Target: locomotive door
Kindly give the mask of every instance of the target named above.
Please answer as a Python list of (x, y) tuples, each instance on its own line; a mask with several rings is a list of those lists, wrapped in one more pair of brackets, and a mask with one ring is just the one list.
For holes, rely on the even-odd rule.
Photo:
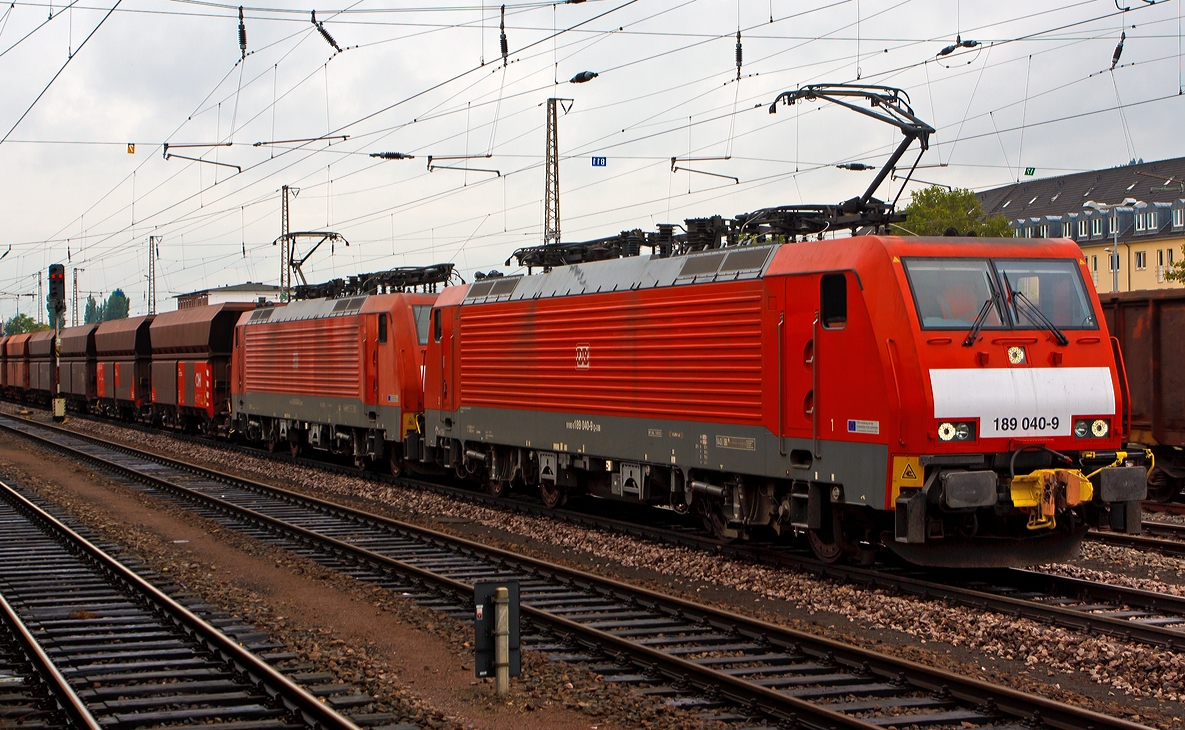
[(815, 411), (813, 423), (813, 452), (816, 459), (820, 458), (819, 441), (834, 440), (851, 429), (837, 399), (861, 388), (864, 384), (849, 376), (849, 369), (846, 365), (853, 354), (852, 348), (845, 345), (849, 339), (846, 332), (848, 320), (847, 274), (842, 272), (824, 274), (819, 278), (818, 309), (814, 324), (815, 346), (813, 369), (814, 375)]
[(811, 446), (803, 442), (812, 438), (815, 417), (816, 327), (815, 321), (818, 311), (818, 276), (786, 277), (784, 305), (776, 317), (779, 330), (778, 375), (781, 406), (777, 414), (779, 429), (779, 450), (789, 457), (792, 465), (801, 469), (807, 469), (813, 461)]

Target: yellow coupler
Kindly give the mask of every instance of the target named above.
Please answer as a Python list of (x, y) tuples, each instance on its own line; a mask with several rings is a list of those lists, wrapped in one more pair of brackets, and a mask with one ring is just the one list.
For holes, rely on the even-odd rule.
[(1091, 481), (1079, 471), (1064, 469), (1040, 469), (1029, 474), (1014, 476), (1009, 487), (1014, 507), (1031, 509), (1027, 526), (1031, 530), (1056, 528), (1055, 514), (1058, 510), (1092, 500), (1093, 490)]

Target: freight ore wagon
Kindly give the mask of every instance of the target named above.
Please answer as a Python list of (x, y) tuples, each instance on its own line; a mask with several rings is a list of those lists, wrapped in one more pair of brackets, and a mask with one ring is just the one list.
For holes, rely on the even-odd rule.
[(1148, 497), (1162, 502), (1178, 498), (1185, 485), (1185, 349), (1185, 290), (1153, 290), (1100, 295), (1110, 333), (1117, 339), (1130, 392), (1130, 400), (1124, 404), (1131, 426), (1131, 441), (1152, 447), (1156, 463), (1149, 476)]
[(418, 453), (420, 438), (419, 416), (423, 410), (422, 379), (423, 353), (428, 334), (428, 318), (435, 295), (398, 293), (334, 299), (312, 299), (261, 309), (242, 315), (235, 332), (232, 383), (232, 407), (235, 430), (249, 441), (262, 442), (270, 449), (289, 448), (294, 455), (306, 448), (354, 457), (355, 464), (385, 460), (394, 474), (403, 471), (405, 442)]
[(230, 366), (234, 328), (242, 313), (256, 308), (253, 303), (225, 303), (178, 310), (157, 315), (149, 326), (152, 355), (151, 417), (153, 422), (167, 427), (213, 433), (225, 432), (229, 424)]
[(28, 342), (29, 362), (29, 380), (26, 398), (33, 402), (46, 405), (50, 402), (53, 383), (53, 352), (55, 333), (51, 329), (30, 334)]
[(95, 337), (96, 323), (62, 329), (59, 367), (62, 397), (66, 398), (68, 407), (73, 411), (86, 412), (90, 402), (96, 397), (95, 388), (96, 354)]
[(30, 335), (26, 333), (10, 336), (4, 342), (6, 354), (5, 365), (6, 372), (5, 385), (5, 391), (10, 397), (23, 398), (28, 385), (28, 340)]
[(149, 330), (153, 315), (102, 322), (95, 331), (96, 355), (96, 398), (94, 405), (95, 411), (127, 420), (142, 418), (150, 403), (151, 353)]

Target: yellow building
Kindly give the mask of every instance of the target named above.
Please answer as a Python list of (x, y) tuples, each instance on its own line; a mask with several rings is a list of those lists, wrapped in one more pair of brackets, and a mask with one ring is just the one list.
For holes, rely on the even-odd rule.
[(1183, 284), (1167, 281), (1166, 274), (1185, 254), (1185, 157), (1149, 163), (1139, 163), (1116, 168), (1022, 182), (977, 193), (987, 216), (1002, 215), (1009, 219), (1016, 237), (1040, 238), (1063, 237), (1076, 241), (1081, 247), (1099, 293), (1179, 287)]

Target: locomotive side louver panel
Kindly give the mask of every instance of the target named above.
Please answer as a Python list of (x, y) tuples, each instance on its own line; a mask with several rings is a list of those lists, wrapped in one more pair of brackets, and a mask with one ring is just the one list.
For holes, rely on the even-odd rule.
[(462, 308), (461, 320), (460, 387), (462, 406), (581, 412), (670, 419), (723, 420), (759, 425), (762, 414), (761, 348), (762, 288), (760, 281), (709, 286), (694, 290), (683, 288), (628, 292), (573, 299), (559, 298)]
[(363, 357), (358, 316), (331, 318), (313, 321), (266, 324), (245, 327), (245, 388), (247, 392), (285, 393), (326, 397), (359, 398)]

